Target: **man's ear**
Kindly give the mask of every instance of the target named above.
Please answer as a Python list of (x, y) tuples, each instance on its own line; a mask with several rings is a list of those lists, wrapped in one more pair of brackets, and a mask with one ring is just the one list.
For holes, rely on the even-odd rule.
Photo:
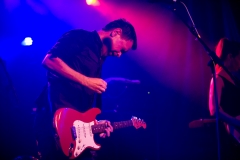
[(115, 36), (123, 34), (122, 33), (122, 29), (120, 28), (116, 28), (112, 30), (110, 34), (111, 37), (115, 37)]

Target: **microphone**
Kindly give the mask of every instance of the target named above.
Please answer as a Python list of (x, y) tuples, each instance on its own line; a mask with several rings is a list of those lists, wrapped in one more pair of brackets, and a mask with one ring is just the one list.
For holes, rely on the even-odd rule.
[(125, 82), (123, 83), (132, 84), (140, 84), (140, 80), (132, 80), (120, 77), (111, 77), (104, 80), (108, 83), (112, 81)]

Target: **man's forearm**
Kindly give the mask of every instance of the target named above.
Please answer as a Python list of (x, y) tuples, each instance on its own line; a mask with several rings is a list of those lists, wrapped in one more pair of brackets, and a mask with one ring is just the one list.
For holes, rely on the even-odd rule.
[(219, 118), (223, 120), (225, 122), (233, 126), (238, 127), (240, 128), (240, 120), (239, 120), (236, 118), (231, 116), (224, 112), (220, 110), (219, 111)]
[(49, 53), (44, 59), (42, 63), (46, 68), (66, 78), (81, 84), (84, 85), (85, 85), (87, 77), (84, 75), (78, 72), (77, 72), (71, 68), (64, 62), (59, 58), (51, 58), (51, 56)]

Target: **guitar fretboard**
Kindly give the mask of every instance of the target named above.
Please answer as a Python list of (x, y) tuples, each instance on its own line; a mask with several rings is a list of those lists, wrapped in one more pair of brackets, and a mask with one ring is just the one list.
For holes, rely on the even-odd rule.
[[(111, 123), (111, 124), (114, 130), (115, 129), (125, 128), (128, 127), (133, 126), (133, 124), (131, 120), (129, 120), (127, 121), (115, 122)], [(96, 124), (98, 125), (94, 125), (93, 124), (92, 129), (93, 134), (98, 133), (104, 132), (107, 127), (107, 125), (105, 124)]]

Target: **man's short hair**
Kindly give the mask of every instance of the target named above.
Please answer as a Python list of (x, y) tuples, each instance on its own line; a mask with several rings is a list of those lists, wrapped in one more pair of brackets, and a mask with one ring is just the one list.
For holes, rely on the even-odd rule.
[(122, 34), (123, 38), (127, 39), (128, 40), (133, 40), (133, 44), (132, 49), (135, 50), (137, 49), (137, 39), (135, 30), (132, 24), (131, 24), (124, 19), (118, 19), (116, 20), (115, 20), (107, 24), (103, 29), (105, 31), (110, 31), (116, 28), (121, 28), (122, 30)]

